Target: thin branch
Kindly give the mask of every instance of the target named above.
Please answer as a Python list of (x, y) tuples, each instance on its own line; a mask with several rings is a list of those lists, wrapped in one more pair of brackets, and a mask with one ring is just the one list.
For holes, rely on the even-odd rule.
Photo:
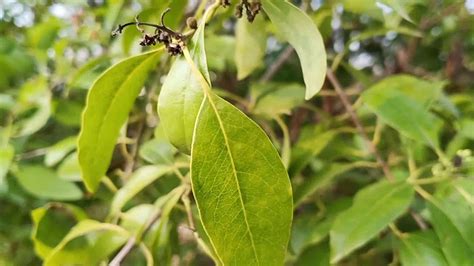
[(394, 178), (387, 164), (382, 158), (373, 142), (371, 141), (366, 133), (362, 124), (355, 112), (348, 98), (338, 80), (332, 71), (333, 70), (327, 69), (327, 76), (330, 82), (333, 86), (335, 90), (342, 102), (351, 119), (356, 126), (360, 134), (366, 142), (371, 152), (375, 157), (377, 161), (382, 168), (384, 174), (388, 180), (393, 181)]
[(292, 55), (294, 51), (294, 49), (292, 46), (288, 46), (278, 57), (274, 63), (271, 66), (264, 74), (261, 78), (259, 82), (266, 82), (272, 79), (273, 77), (284, 64)]

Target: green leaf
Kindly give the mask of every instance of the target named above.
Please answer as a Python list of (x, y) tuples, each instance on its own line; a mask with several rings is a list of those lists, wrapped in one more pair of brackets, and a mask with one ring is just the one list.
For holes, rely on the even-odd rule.
[(20, 168), (15, 174), (21, 186), (27, 191), (36, 197), (57, 200), (77, 200), (82, 198), (82, 191), (73, 183), (61, 179), (50, 169), (39, 166), (26, 166)]
[[(195, 121), (203, 98), (203, 91), (199, 82), (193, 74), (188, 64), (184, 58), (180, 55), (176, 60), (170, 70), (163, 85), (159, 96), (158, 111), (161, 120), (161, 124), (170, 142), (179, 150), (187, 154), (190, 154)], [(207, 68), (206, 57), (204, 46), (204, 24), (201, 24), (197, 30), (188, 46), (194, 61), (197, 65), (208, 81), (210, 80)]]
[(110, 213), (114, 215), (121, 211), (122, 207), (132, 198), (142, 190), (146, 187), (152, 183), (157, 179), (172, 170), (169, 166), (156, 165), (158, 166), (145, 166), (136, 170), (125, 185), (116, 193), (112, 201)]
[(76, 151), (65, 158), (63, 162), (58, 166), (57, 172), (58, 176), (62, 179), (70, 181), (81, 181), (81, 177), (80, 166), (78, 160), (77, 154)]
[(236, 37), (235, 60), (237, 71), (237, 78), (240, 80), (245, 78), (249, 75), (256, 69), (262, 65), (265, 54), (266, 45), (265, 20), (260, 16), (256, 16), (255, 20), (251, 23), (244, 19), (239, 19), (236, 25), (235, 33)]
[(312, 246), (306, 249), (298, 258), (294, 265), (297, 266), (328, 266), (330, 265), (329, 258), (330, 251), (328, 242), (326, 240), (325, 242), (318, 244)]
[(319, 92), (325, 80), (327, 64), (326, 59), (326, 53), (323, 40), (317, 27), (311, 19), (302, 11), (290, 3), (282, 0), (263, 0), (262, 3), (264, 10), (280, 33), (295, 49), (300, 61), (303, 73), (306, 90), (305, 98), (309, 99)]
[(438, 188), (428, 207), (431, 214), (431, 222), (439, 238), (441, 243), (443, 243), (441, 247), (446, 258), (450, 265), (472, 265), (474, 262), (474, 203), (474, 181), (467, 179), (460, 179), (450, 183), (442, 185)]
[(262, 115), (268, 117), (272, 117), (276, 115), (285, 114), (290, 114), (292, 109), (304, 102), (304, 87), (298, 84), (278, 84), (280, 83), (269, 84), (265, 83), (257, 86), (253, 86), (252, 89), (256, 87), (267, 87), (261, 94), (263, 94), (258, 98), (254, 108), (253, 108), (252, 112), (258, 115)]
[(395, 182), (381, 181), (365, 188), (357, 193), (354, 199), (354, 203), (350, 208), (339, 215), (335, 221), (330, 232), (331, 259), (331, 263), (336, 263), (354, 250), (367, 242), (375, 236), (391, 222), (405, 212), (409, 205), (413, 197), (414, 191), (411, 185), (404, 180)]
[(334, 138), (339, 132), (335, 130), (327, 130), (326, 128), (320, 127), (308, 126), (303, 129), (299, 138), (297, 142), (294, 146), (292, 150), (291, 157), (291, 162), (289, 170), (291, 177), (303, 169), (310, 161), (314, 157), (318, 155)]
[(222, 264), (241, 265), (283, 265), (292, 217), (292, 205), (291, 188), (287, 174), (275, 148), (261, 128), (232, 105), (210, 92), (210, 88), (200, 111), (193, 140), (191, 169), (193, 190), (204, 227)]
[[(126, 241), (129, 234), (126, 230), (114, 224), (101, 223), (93, 220), (86, 219), (81, 221), (70, 230), (69, 232), (55, 248), (50, 252), (48, 256), (44, 261), (44, 266), (49, 266), (60, 265), (65, 262), (63, 260), (63, 254), (61, 251), (65, 248), (67, 244), (76, 239), (82, 236), (100, 231), (113, 232), (114, 234), (106, 237), (105, 239), (108, 240), (108, 246), (103, 248), (109, 252), (117, 248)], [(86, 256), (82, 258), (84, 264), (92, 263), (91, 261), (94, 256), (93, 248), (86, 253), (81, 255)]]
[(45, 165), (50, 167), (53, 166), (59, 162), (69, 153), (73, 150), (74, 150), (76, 146), (77, 138), (76, 136), (72, 137), (69, 137), (62, 140), (58, 142), (49, 148), (48, 149), (46, 154), (44, 160)]
[(307, 179), (299, 186), (295, 188), (294, 193), (294, 201), (295, 206), (297, 206), (304, 202), (306, 198), (325, 186), (327, 186), (333, 179), (342, 174), (358, 166), (359, 165), (358, 161), (353, 163), (331, 163), (315, 174)]
[(156, 66), (161, 54), (161, 50), (156, 50), (151, 52), (128, 58), (116, 64), (110, 68), (96, 80), (89, 91), (85, 110), (83, 114), (81, 131), (78, 141), (78, 156), (84, 182), (89, 191), (96, 191), (102, 177), (106, 174), (120, 129), (125, 122), (132, 107), (134, 102), (151, 70)]
[(404, 234), (400, 241), (400, 258), (403, 266), (417, 266), (421, 265), (440, 266), (447, 266), (448, 264), (441, 250), (440, 243), (436, 235), (431, 231), (426, 231), (406, 235)]
[(3, 147), (0, 146), (0, 191), (1, 193), (5, 186), (5, 178), (9, 170), (11, 162), (12, 162), (14, 155), (14, 151), (15, 153), (13, 146), (9, 145)]
[(369, 89), (362, 95), (362, 99), (369, 108), (386, 123), (397, 130), (402, 134), (417, 141), (427, 144), (435, 148), (439, 148), (439, 135), (443, 122), (437, 117), (427, 111), (425, 106), (418, 101), (410, 97), (398, 90), (391, 90)]
[[(33, 223), (32, 235), (31, 236), (36, 254), (43, 259), (44, 259), (50, 254), (53, 249), (67, 233), (70, 227), (70, 223), (82, 220), (87, 219), (86, 213), (81, 209), (73, 205), (61, 203), (50, 203), (42, 207), (35, 209), (31, 212)], [(72, 217), (74, 221), (70, 221)]]

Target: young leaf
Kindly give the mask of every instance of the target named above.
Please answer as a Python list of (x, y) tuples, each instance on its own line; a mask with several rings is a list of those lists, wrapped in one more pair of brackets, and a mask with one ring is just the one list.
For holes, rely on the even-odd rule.
[(213, 93), (206, 81), (194, 64), (186, 50), (185, 54), (194, 74), (198, 77), (206, 93), (206, 97), (201, 106), (196, 124), (192, 147), (191, 166), (192, 187), (202, 222), (220, 262), (224, 264), (251, 265), (283, 265), (289, 237), (292, 217), (292, 193), (288, 176), (278, 153), (262, 129), (235, 107)]
[(282, 0), (263, 0), (262, 3), (264, 10), (283, 37), (294, 47), (299, 57), (303, 73), (306, 90), (305, 98), (309, 99), (319, 92), (325, 80), (327, 64), (326, 59), (326, 53), (323, 40), (317, 27), (311, 19), (302, 11), (290, 3)]
[[(203, 90), (199, 82), (193, 74), (187, 62), (183, 57), (179, 57), (175, 61), (168, 74), (160, 92), (158, 106), (158, 112), (161, 120), (161, 124), (170, 142), (183, 153), (190, 154), (194, 126), (199, 109), (203, 99)], [(190, 52), (195, 63), (208, 81), (210, 80), (207, 68), (206, 57), (204, 46), (204, 23), (202, 23), (195, 33), (189, 45)]]
[(440, 266), (447, 266), (448, 264), (441, 250), (440, 243), (436, 235), (431, 231), (422, 232), (406, 235), (404, 235), (400, 241), (401, 242), (400, 249), (400, 258), (403, 266), (417, 266), (421, 265)]
[(27, 191), (36, 197), (57, 200), (77, 200), (82, 198), (82, 191), (73, 183), (61, 179), (50, 169), (39, 166), (25, 166), (16, 173), (17, 178), (21, 186)]
[(157, 179), (165, 174), (171, 170), (171, 168), (167, 166), (162, 166), (158, 165), (156, 166), (145, 166), (136, 170), (125, 185), (115, 195), (112, 201), (110, 213), (113, 215), (119, 212), (126, 203), (134, 196)]
[(83, 114), (81, 131), (78, 141), (78, 156), (84, 182), (89, 191), (96, 191), (102, 177), (106, 174), (120, 129), (125, 122), (134, 102), (151, 70), (155, 67), (161, 54), (161, 50), (157, 50), (128, 58), (116, 64), (110, 68), (95, 81), (90, 90), (87, 99), (86, 107)]
[(413, 197), (414, 191), (411, 185), (404, 180), (395, 182), (382, 181), (365, 188), (358, 192), (354, 199), (354, 203), (350, 208), (339, 215), (335, 221), (330, 232), (331, 259), (331, 263), (336, 263), (355, 249), (361, 246), (374, 237), (390, 223), (404, 212), (408, 207)]
[(261, 16), (256, 16), (255, 20), (251, 23), (244, 19), (239, 19), (236, 25), (236, 38), (235, 61), (237, 69), (237, 76), (239, 80), (246, 78), (249, 75), (262, 64), (265, 54), (266, 43), (265, 22)]

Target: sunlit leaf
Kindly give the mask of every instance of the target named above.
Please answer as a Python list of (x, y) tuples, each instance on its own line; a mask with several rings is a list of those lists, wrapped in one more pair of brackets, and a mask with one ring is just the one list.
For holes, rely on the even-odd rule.
[(323, 40), (316, 25), (305, 13), (287, 1), (277, 0), (263, 0), (262, 3), (264, 10), (280, 33), (295, 49), (299, 57), (303, 73), (306, 89), (305, 99), (309, 99), (319, 92), (325, 80), (327, 63), (326, 60), (326, 53)]
[(44, 162), (46, 166), (52, 166), (56, 164), (62, 160), (68, 153), (75, 149), (77, 140), (77, 137), (73, 136), (75, 137), (70, 137), (63, 139), (52, 146), (50, 147), (45, 155)]
[(431, 231), (426, 231), (412, 234), (404, 235), (400, 240), (400, 258), (403, 266), (417, 266), (421, 265), (440, 266), (447, 266), (448, 264), (441, 250), (441, 245), (436, 235)]
[(125, 122), (134, 102), (151, 70), (156, 66), (161, 54), (160, 50), (156, 50), (151, 52), (128, 58), (118, 63), (110, 68), (95, 81), (90, 90), (88, 96), (85, 110), (83, 114), (81, 131), (78, 141), (78, 156), (82, 173), (82, 177), (88, 190), (95, 191), (99, 184), (102, 177), (106, 174), (120, 129)]

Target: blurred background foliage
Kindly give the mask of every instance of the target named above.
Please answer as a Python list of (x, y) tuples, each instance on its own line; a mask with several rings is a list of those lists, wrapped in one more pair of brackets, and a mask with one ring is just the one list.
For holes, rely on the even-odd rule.
[[(158, 22), (162, 12), (170, 6), (171, 11), (165, 18), (166, 25), (174, 29), (184, 29), (186, 19), (199, 7), (199, 1), (143, 0), (134, 1), (118, 0), (59, 1), (37, 0), (0, 0), (0, 265), (38, 265), (77, 222), (87, 218), (104, 221), (117, 188), (122, 188), (128, 174), (145, 165), (186, 164), (189, 158), (177, 153), (164, 137), (156, 111), (157, 96), (172, 59), (166, 56), (146, 85), (146, 93), (140, 95), (123, 132), (109, 170), (110, 184), (101, 186), (97, 194), (89, 195), (82, 185), (75, 148), (87, 91), (97, 76), (119, 59), (139, 53), (144, 49), (139, 45), (140, 33), (130, 27), (120, 37), (112, 38), (110, 33), (118, 24), (133, 21), (137, 14), (142, 21)], [(474, 143), (474, 1), (446, 0), (381, 1), (313, 0), (294, 4), (302, 5), (320, 29), (325, 42), (329, 65), (341, 81), (367, 132), (396, 177), (405, 178), (410, 175), (408, 164), (421, 167), (421, 176), (457, 177), (466, 191), (473, 193), (473, 170), (469, 152)], [(263, 15), (256, 21), (259, 31), (235, 35), (237, 22), (231, 8), (220, 10), (206, 29), (206, 51), (212, 80), (219, 93), (254, 118), (268, 133), (288, 166), (295, 196), (295, 220), (287, 262), (297, 265), (325, 265), (329, 257), (327, 234), (337, 214), (350, 206), (355, 193), (383, 175), (370, 150), (358, 132), (337, 95), (328, 81), (317, 97), (305, 102), (301, 70), (296, 56)], [(208, 265), (212, 261), (198, 249), (186, 224), (186, 215), (180, 202), (156, 227), (146, 240), (160, 265)], [(96, 264), (112, 254), (127, 240), (112, 229), (92, 232), (67, 244), (58, 260)], [(428, 123), (428, 142), (410, 129), (418, 124), (417, 120), (392, 121), (389, 114), (372, 112), (377, 109), (376, 97), (384, 97), (386, 89), (397, 88), (406, 96), (416, 102), (439, 120), (440, 126)], [(170, 203), (179, 178), (174, 173), (168, 173), (146, 188), (127, 203), (121, 218), (121, 226), (132, 232), (141, 226), (157, 198)], [(396, 265), (400, 260), (399, 251), (393, 251), (394, 234), (382, 233), (367, 245), (342, 261), (340, 265)], [(409, 210), (396, 223), (403, 232), (423, 231), (412, 235), (427, 241), (433, 237), (425, 203), (417, 196)], [(236, 61), (251, 57), (262, 59), (250, 71), (237, 73)], [(137, 249), (124, 261), (130, 265), (144, 264), (143, 257)], [(430, 191), (450, 191), (447, 184), (440, 182), (425, 188)], [(133, 157), (132, 165), (121, 151), (127, 145)], [(369, 86), (372, 92), (359, 97)], [(430, 143), (434, 138), (439, 144)]]

